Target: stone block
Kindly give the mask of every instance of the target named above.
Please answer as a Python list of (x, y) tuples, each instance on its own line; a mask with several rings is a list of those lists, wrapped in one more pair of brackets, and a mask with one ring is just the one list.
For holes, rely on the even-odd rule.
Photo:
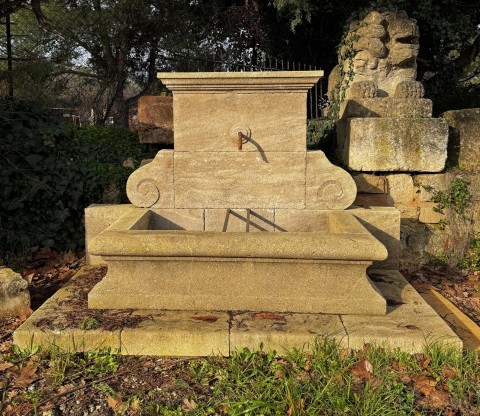
[[(77, 280), (82, 278), (88, 267), (83, 267), (66, 285), (61, 288), (38, 309), (14, 332), (13, 342), (21, 348), (30, 348), (35, 345), (40, 345), (46, 348), (56, 347), (72, 353), (102, 348), (109, 348), (120, 352), (120, 335), (121, 329), (106, 330), (101, 328), (91, 329), (82, 329), (78, 326), (72, 325), (71, 316), (85, 314), (85, 310), (76, 303), (73, 307), (70, 302), (73, 297), (78, 297), (79, 293), (78, 287), (73, 287)], [(105, 311), (105, 315), (109, 315), (111, 311)]]
[(122, 216), (134, 207), (130, 204), (110, 205), (111, 204), (103, 205), (93, 204), (85, 209), (85, 237), (86, 259), (86, 263), (90, 265), (96, 265), (105, 263), (100, 256), (92, 255), (89, 251), (89, 244), (92, 239), (111, 225)]
[[(269, 92), (247, 93), (228, 92), (221, 94), (174, 94), (175, 113), (174, 126), (175, 151), (238, 152), (237, 147), (238, 134), (240, 131), (245, 136), (242, 151), (247, 152), (306, 151), (306, 109), (304, 93), (287, 93)], [(282, 114), (281, 122), (269, 114)], [(261, 111), (260, 107), (269, 108), (269, 112)]]
[[(440, 191), (445, 192), (447, 191), (450, 183), (449, 174), (421, 174), (414, 176), (414, 182), (417, 186), (417, 190), (418, 200), (421, 202), (430, 202), (435, 193)], [(433, 189), (428, 189), (431, 187)]]
[(471, 207), (473, 214), (473, 219), (472, 228), (474, 233), (476, 234), (480, 234), (480, 203), (478, 202), (473, 202), (472, 206)]
[(463, 345), (461, 341), (450, 328), (438, 315), (435, 317), (430, 316), (422, 317), (406, 313), (404, 317), (399, 316), (393, 317), (367, 317), (345, 316), (343, 320), (348, 336), (349, 344), (349, 348), (356, 349), (361, 349), (365, 344), (372, 343), (379, 345), (384, 344), (392, 348), (398, 348), (403, 351), (411, 353), (423, 352), (426, 341), (427, 342), (437, 341), (461, 350)]
[(59, 330), (43, 330), (37, 327), (38, 322), (42, 319), (49, 319), (49, 316), (43, 316), (33, 314), (31, 318), (23, 324), (15, 331), (13, 339), (14, 343), (23, 349), (38, 345), (48, 348), (56, 347), (68, 352), (75, 353), (96, 349), (105, 348), (109, 348), (115, 351), (120, 351), (120, 329), (113, 331), (98, 330), (94, 329), (88, 330), (82, 330), (78, 328), (70, 328)]
[(138, 122), (146, 125), (163, 128), (163, 129), (171, 131), (173, 136), (173, 98), (170, 96), (141, 96), (138, 100), (138, 113), (137, 111)]
[(425, 172), (438, 172), (444, 169), (447, 154), (448, 126), (444, 119), (420, 118), (416, 119), (402, 118), (351, 118), (339, 120), (337, 127), (338, 157), (349, 169), (359, 171), (402, 171)]
[(139, 124), (136, 128), (138, 134), (139, 142), (145, 144), (151, 144), (174, 145), (174, 138), (173, 129), (158, 127), (144, 126), (146, 125)]
[(420, 207), (419, 220), (422, 223), (433, 224), (437, 224), (441, 222), (443, 220), (445, 220), (445, 215), (441, 213), (434, 210), (433, 207)]
[(420, 212), (420, 207), (415, 205), (403, 205), (399, 204), (394, 207), (400, 212), (400, 214), (402, 219), (418, 219)]
[(329, 336), (333, 338), (341, 345), (347, 346), (347, 336), (339, 316), (333, 315), (307, 314), (261, 313), (242, 313), (233, 315), (230, 339), (231, 352), (246, 347), (252, 350), (257, 350), (261, 343), (266, 351), (272, 349), (281, 355), (295, 348), (302, 350), (313, 350), (315, 337)]
[(274, 210), (250, 210), (249, 214), (246, 209), (238, 209), (234, 210), (224, 209), (205, 209), (205, 231), (228, 232), (243, 232), (247, 232), (270, 231), (274, 231), (275, 227), (274, 218)]
[(376, 97), (374, 98), (355, 98), (342, 102), (340, 112), (343, 118), (359, 118), (382, 117), (417, 118), (428, 118), (432, 117), (432, 100), (421, 98), (407, 98), (385, 97)]
[[(323, 75), (323, 71), (278, 71), (276, 72), (253, 72), (231, 73), (227, 72), (203, 73), (159, 73), (158, 77), (174, 94), (174, 113), (175, 151), (216, 152), (237, 152), (239, 132), (243, 139), (243, 152), (261, 153), (265, 152), (306, 151), (306, 100), (307, 92), (318, 80)], [(280, 120), (272, 114), (282, 115)]]
[(228, 313), (209, 311), (204, 312), (194, 311), (135, 311), (133, 315), (149, 316), (148, 320), (142, 321), (136, 328), (123, 328), (121, 335), (121, 354), (128, 355), (188, 356), (194, 356), (229, 355), (229, 333), (230, 321)]
[(30, 295), (28, 289), (28, 285), (27, 281), (23, 279), (21, 275), (8, 268), (0, 266), (0, 318), (9, 318), (24, 315), (22, 316), (27, 316), (31, 314), (30, 303)]
[(288, 232), (323, 232), (327, 233), (329, 228), (329, 219), (328, 215), (329, 211), (315, 210), (293, 210), (275, 209), (275, 231)]
[(398, 348), (409, 353), (422, 352), (426, 342), (437, 341), (451, 346), (460, 350), (462, 349), (462, 341), (408, 283), (398, 271), (384, 271), (376, 270), (370, 272), (372, 278), (379, 289), (389, 304), (386, 315), (369, 317), (361, 316), (341, 316), (348, 336), (349, 347), (355, 349), (361, 349), (365, 343), (385, 344), (392, 348)]
[(368, 273), (371, 280), (380, 291), (387, 301), (387, 315), (390, 317), (404, 317), (408, 316), (412, 319), (417, 316), (420, 317), (439, 317), (434, 309), (424, 301), (422, 297), (397, 270), (379, 269), (371, 269)]
[(480, 128), (480, 108), (467, 109), (447, 111), (441, 115), (448, 123), (450, 129), (449, 150), (449, 160), (452, 164), (457, 166), (461, 169), (467, 171), (480, 171), (480, 138), (479, 134)]
[(475, 172), (473, 172), (467, 175), (463, 175), (461, 176), (469, 182), (468, 188), (471, 195), (471, 200), (474, 201), (480, 201), (480, 175)]
[(157, 230), (180, 230), (201, 231), (205, 231), (205, 210), (201, 209), (151, 209), (148, 227), (144, 229)]
[(386, 194), (373, 194), (357, 193), (356, 197), (352, 205), (357, 206), (365, 207), (378, 206), (392, 206), (393, 204), (389, 200)]
[[(157, 259), (152, 261), (109, 260), (109, 268), (107, 276), (89, 293), (89, 308), (115, 308), (185, 310), (236, 310), (315, 313), (375, 314), (385, 314), (386, 308), (385, 301), (366, 277), (365, 269), (371, 262), (360, 262), (281, 260), (246, 258), (196, 258)], [(132, 276), (137, 276), (133, 290), (132, 286)], [(278, 233), (267, 233), (274, 236)]]
[(386, 176), (387, 182), (387, 189), (388, 199), (391, 204), (398, 205), (408, 205), (412, 203), (414, 199), (416, 194), (412, 176), (407, 174), (392, 174)]
[(305, 152), (294, 152), (288, 153), (276, 152), (266, 153), (238, 152), (222, 152), (220, 158), (218, 152), (175, 152), (175, 208), (249, 208), (254, 209), (267, 208), (291, 208), (300, 209), (305, 207)]
[(369, 174), (362, 173), (353, 175), (351, 175), (356, 184), (357, 188), (357, 193), (376, 194), (384, 194), (386, 191), (386, 181), (385, 176), (381, 176)]
[(127, 182), (126, 190), (128, 198), (132, 204), (138, 207), (167, 208), (174, 208), (174, 189), (173, 185), (174, 171), (174, 152), (170, 150), (160, 150), (153, 161), (135, 170), (130, 176)]
[[(356, 194), (356, 185), (350, 174), (341, 168), (330, 163), (322, 151), (307, 152), (306, 163), (306, 189), (305, 193), (307, 209), (344, 209), (349, 207), (354, 201)], [(286, 207), (277, 207), (280, 208), (288, 208)]]
[(354, 215), (365, 228), (379, 241), (387, 248), (388, 254), (387, 259), (373, 262), (372, 268), (381, 269), (398, 269), (400, 256), (400, 214), (398, 210), (392, 207), (376, 207), (364, 208), (352, 207), (347, 211)]

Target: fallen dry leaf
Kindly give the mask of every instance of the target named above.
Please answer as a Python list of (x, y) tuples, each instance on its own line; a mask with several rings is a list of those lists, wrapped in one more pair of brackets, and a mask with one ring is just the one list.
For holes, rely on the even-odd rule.
[(374, 370), (373, 366), (369, 361), (365, 360), (361, 360), (352, 367), (350, 369), (350, 373), (352, 377), (363, 380), (370, 379), (372, 375), (373, 377)]
[(297, 414), (297, 411), (300, 411), (300, 413), (303, 413), (305, 401), (304, 399), (299, 399), (301, 400), (294, 401), (292, 405), (287, 411), (287, 415), (290, 416), (294, 414)]
[(278, 369), (274, 371), (274, 377), (278, 379), (283, 379), (285, 376), (284, 372), (282, 371), (284, 370)]
[(417, 353), (416, 355), (415, 353), (415, 358), (419, 366), (423, 369), (429, 368), (428, 367), (431, 361), (429, 357), (422, 353)]
[(449, 405), (450, 399), (450, 397), (448, 393), (444, 391), (434, 390), (422, 400), (422, 404), (423, 403), (437, 409), (439, 408), (443, 408)]
[(13, 367), (15, 365), (9, 362), (2, 362), (4, 363), (0, 363), (0, 372), (2, 372), (9, 368)]
[(61, 386), (58, 391), (59, 394), (65, 394), (73, 390), (76, 387), (72, 384), (66, 384), (68, 385)]
[(182, 408), (185, 412), (189, 412), (197, 408), (197, 404), (196, 403), (193, 399), (191, 400), (184, 398), (183, 400), (183, 404)]
[(455, 378), (457, 375), (457, 370), (451, 367), (444, 367), (442, 370), (442, 379), (446, 379), (447, 380), (453, 378)]
[(37, 370), (37, 366), (33, 363), (29, 363), (20, 370), (20, 374), (18, 378), (15, 380), (14, 385), (16, 387), (25, 387), (29, 385), (36, 379), (35, 374)]
[(414, 380), (414, 385), (417, 390), (426, 396), (430, 395), (435, 389), (437, 382), (433, 379), (429, 377), (422, 375), (421, 376), (415, 377)]
[(118, 410), (122, 408), (123, 404), (123, 402), (121, 396), (117, 396), (115, 397), (109, 396), (107, 400), (108, 407), (109, 407), (114, 410)]
[(62, 258), (62, 262), (67, 263), (69, 263), (75, 261), (77, 257), (76, 256), (72, 251), (69, 251), (64, 253)]

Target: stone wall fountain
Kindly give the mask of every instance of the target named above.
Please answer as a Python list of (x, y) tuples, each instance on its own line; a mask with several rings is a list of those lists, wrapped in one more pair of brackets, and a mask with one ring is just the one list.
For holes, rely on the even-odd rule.
[(173, 92), (174, 106), (175, 151), (159, 151), (155, 159), (132, 174), (127, 185), (128, 198), (137, 208), (130, 211), (93, 239), (89, 246), (90, 253), (103, 258), (109, 266), (107, 276), (89, 293), (89, 308), (114, 308), (196, 310), (234, 310), (386, 315), (386, 302), (367, 277), (366, 270), (372, 263), (387, 258), (387, 250), (347, 210), (356, 196), (355, 183), (348, 173), (329, 163), (322, 151), (306, 152), (306, 94), (323, 73), (316, 72), (211, 73), (160, 73), (159, 78)]
[[(306, 94), (323, 73), (319, 71), (296, 72), (230, 73), (160, 73), (159, 78), (173, 93), (175, 149), (159, 151), (154, 160), (132, 173), (126, 186), (131, 205), (93, 205), (85, 210), (87, 266), (40, 308), (14, 333), (14, 342), (24, 349), (36, 344), (54, 344), (62, 348), (77, 351), (103, 347), (118, 349), (122, 354), (185, 356), (217, 354), (227, 355), (241, 347), (259, 348), (260, 343), (281, 353), (286, 348), (311, 346), (314, 336), (330, 335), (349, 348), (361, 348), (365, 342), (386, 343), (407, 351), (419, 351), (427, 338), (443, 339), (460, 348), (462, 342), (398, 272), (400, 217), (395, 207), (351, 207), (356, 195), (356, 184), (346, 171), (330, 163), (321, 151), (306, 152)], [(95, 316), (96, 328), (85, 329), (80, 323)], [(108, 265), (107, 274), (92, 288), (104, 271), (99, 265)]]

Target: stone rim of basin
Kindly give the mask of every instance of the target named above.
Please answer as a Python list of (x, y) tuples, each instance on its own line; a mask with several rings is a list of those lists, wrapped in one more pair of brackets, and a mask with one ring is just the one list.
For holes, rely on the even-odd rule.
[(246, 258), (321, 260), (341, 260), (362, 261), (385, 260), (388, 255), (386, 248), (364, 228), (352, 214), (342, 211), (325, 212), (329, 219), (329, 229), (324, 232), (259, 232), (255, 233), (237, 232), (170, 230), (149, 230), (149, 216), (152, 211), (148, 209), (136, 208), (126, 214), (92, 240), (89, 245), (89, 252), (95, 255), (105, 256), (175, 257)]

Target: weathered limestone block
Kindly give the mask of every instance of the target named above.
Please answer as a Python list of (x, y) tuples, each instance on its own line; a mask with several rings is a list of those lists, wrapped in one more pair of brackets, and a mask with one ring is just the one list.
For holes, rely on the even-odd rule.
[[(260, 92), (256, 94), (231, 92), (222, 94), (178, 94), (174, 95), (175, 115), (175, 151), (226, 151), (237, 152), (237, 143), (239, 131), (245, 135), (242, 151), (252, 152), (299, 151), (305, 150), (306, 119), (305, 93), (292, 93)], [(258, 105), (271, 109), (272, 113), (282, 115), (281, 122), (270, 113), (259, 110)]]
[(306, 209), (302, 210), (282, 209), (275, 209), (275, 231), (280, 232), (327, 232), (329, 228), (328, 210), (312, 210)]
[(420, 211), (418, 220), (422, 223), (433, 224), (437, 224), (441, 222), (442, 220), (446, 220), (444, 214), (434, 210), (432, 205), (431, 207), (420, 207)]
[(448, 111), (440, 115), (448, 122), (450, 129), (449, 154), (449, 159), (462, 170), (471, 171), (480, 171), (480, 108)]
[(387, 182), (388, 195), (388, 199), (391, 204), (398, 205), (407, 205), (411, 203), (414, 199), (415, 195), (415, 189), (413, 179), (411, 175), (405, 174), (392, 174), (386, 176)]
[(345, 170), (330, 163), (323, 152), (319, 151), (307, 152), (306, 185), (306, 209), (346, 209), (352, 204), (356, 196), (356, 185), (353, 179)]
[(262, 154), (251, 152), (220, 152), (221, 158), (218, 152), (204, 152), (200, 154), (192, 152), (175, 152), (175, 208), (290, 208), (301, 209), (305, 207), (305, 152), (271, 152)]
[(103, 205), (97, 204), (93, 204), (85, 209), (85, 239), (86, 261), (87, 265), (97, 265), (105, 263), (100, 256), (92, 255), (89, 251), (89, 244), (91, 240), (111, 225), (126, 213), (134, 207), (129, 204), (123, 204), (113, 205), (107, 204)]
[(472, 201), (480, 201), (480, 175), (475, 172), (471, 172), (467, 175), (462, 175), (464, 178), (468, 183), (468, 188), (472, 198)]
[(250, 213), (245, 209), (230, 210), (228, 209), (205, 209), (205, 231), (228, 232), (245, 232), (274, 231), (275, 224), (274, 221), (274, 209), (268, 210), (264, 209), (260, 210), (250, 210)]
[[(324, 75), (322, 71), (302, 71), (297, 72), (279, 71), (280, 72), (206, 73), (159, 73), (158, 77), (174, 94), (174, 113), (175, 151), (237, 152), (238, 146), (237, 142), (240, 132), (242, 135), (243, 147), (242, 151), (258, 153), (269, 152), (300, 151), (305, 150), (306, 118), (305, 98), (309, 89)], [(276, 118), (272, 114), (281, 115), (281, 122)]]
[(447, 123), (442, 119), (421, 118), (417, 119), (397, 118), (352, 118), (339, 120), (337, 137), (339, 157), (349, 169), (360, 171), (401, 171), (438, 172), (444, 169), (447, 154), (448, 130)]
[(173, 189), (174, 163), (173, 156), (174, 152), (169, 150), (163, 150), (158, 153), (153, 161), (134, 171), (130, 176), (128, 180), (126, 189), (128, 197), (132, 204), (139, 207), (166, 208), (174, 208), (174, 194)]
[(448, 174), (422, 174), (414, 176), (414, 182), (416, 183), (417, 187), (418, 200), (421, 202), (430, 202), (432, 197), (435, 195), (435, 192), (447, 192), (449, 185), (449, 181)]
[(170, 96), (143, 96), (138, 99), (137, 125), (135, 127), (139, 135), (139, 142), (144, 143), (173, 144), (173, 98)]
[(480, 202), (473, 202), (471, 209), (472, 209), (473, 214), (473, 218), (472, 229), (473, 233), (477, 235), (480, 234)]
[(170, 96), (143, 96), (138, 99), (138, 111), (137, 115), (139, 123), (157, 127), (162, 127), (166, 129), (173, 130), (173, 98)]
[(23, 279), (21, 275), (8, 268), (0, 267), (0, 318), (8, 318), (23, 315), (31, 315), (30, 302), (30, 295), (28, 289), (28, 285), (27, 281)]
[(357, 189), (357, 193), (378, 194), (384, 194), (386, 191), (386, 181), (384, 176), (379, 176), (370, 174), (360, 173), (352, 176), (356, 184)]
[(377, 97), (375, 98), (357, 98), (344, 101), (341, 104), (340, 113), (343, 118), (357, 118), (380, 117), (426, 118), (432, 117), (432, 101), (428, 99), (418, 98)]
[(203, 231), (205, 230), (205, 210), (201, 209), (152, 209), (149, 219), (148, 229), (157, 230), (180, 230)]
[(196, 311), (151, 311), (135, 311), (131, 316), (146, 316), (150, 318), (143, 321), (137, 326), (133, 328), (123, 328), (121, 334), (121, 354), (136, 355), (181, 356), (194, 356), (229, 355), (229, 315), (223, 312), (207, 311), (200, 312)]
[(247, 312), (233, 315), (231, 325), (230, 348), (232, 352), (245, 347), (256, 350), (262, 343), (267, 351), (271, 349), (279, 352), (295, 348), (311, 351), (314, 347), (312, 340), (316, 336), (325, 336), (332, 337), (340, 344), (346, 347), (348, 343), (348, 336), (345, 331), (339, 316), (319, 314), (305, 314), (251, 313)]
[[(185, 257), (172, 260), (161, 258), (154, 262), (144, 261), (143, 271), (140, 276), (137, 263), (128, 260), (110, 261), (108, 273), (115, 273), (116, 279), (109, 282), (108, 275), (89, 294), (89, 308), (96, 308), (175, 309), (181, 308), (185, 310), (231, 310), (309, 312), (383, 315), (386, 311), (386, 302), (365, 275), (365, 269), (370, 262), (356, 264), (332, 260), (328, 262), (316, 261), (247, 258), (241, 259), (228, 257), (220, 258), (193, 258)], [(138, 277), (135, 287), (135, 296), (132, 296), (132, 276)]]
[(396, 209), (392, 207), (370, 207), (367, 209), (355, 207), (351, 207), (348, 212), (353, 214), (366, 229), (387, 248), (388, 254), (388, 259), (373, 262), (372, 268), (388, 270), (397, 270), (399, 266), (400, 254), (400, 231), (401, 221), (400, 212)]

